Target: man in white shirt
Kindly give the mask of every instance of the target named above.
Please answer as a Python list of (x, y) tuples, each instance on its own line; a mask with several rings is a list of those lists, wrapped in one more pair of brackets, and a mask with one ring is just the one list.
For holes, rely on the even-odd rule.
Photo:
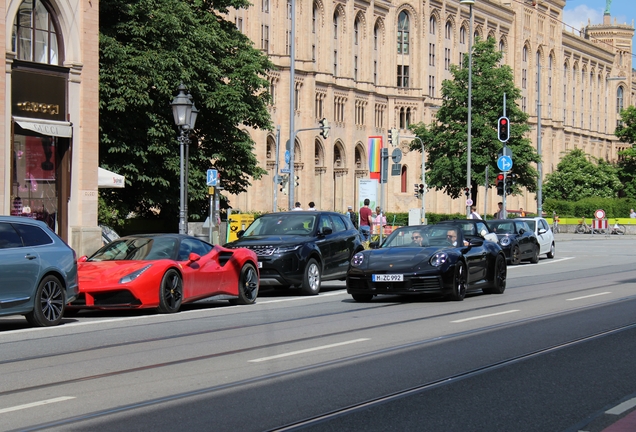
[(630, 211), (630, 218), (636, 218), (636, 213), (633, 208)]
[(480, 215), (478, 214), (476, 210), (476, 206), (471, 206), (471, 212), (468, 217), (468, 219), (477, 219), (481, 220), (482, 219)]
[(300, 202), (296, 202), (293, 211), (302, 211), (303, 209), (302, 210)]

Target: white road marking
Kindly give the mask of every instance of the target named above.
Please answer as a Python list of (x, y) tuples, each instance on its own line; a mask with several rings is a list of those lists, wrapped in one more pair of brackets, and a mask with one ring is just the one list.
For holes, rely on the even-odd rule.
[(290, 352), (273, 356), (260, 358), (251, 360), (247, 362), (262, 362), (270, 360), (282, 358), (290, 356), (302, 354), (310, 352), (332, 348), (336, 347), (371, 340), (368, 338), (360, 338), (362, 339), (357, 339), (338, 343), (316, 347), (307, 349)]
[[(297, 298), (279, 299), (275, 300), (259, 301), (256, 303), (261, 304), (267, 304), (285, 302), (294, 301), (307, 300), (307, 297), (295, 297)], [(346, 289), (345, 291), (339, 290), (339, 291), (327, 293), (322, 293), (318, 296), (309, 297), (310, 300), (312, 298), (317, 299), (322, 297), (342, 295), (347, 295)]]
[(590, 298), (603, 295), (611, 294), (611, 292), (603, 292), (601, 293), (600, 293), (584, 296), (573, 298), (566, 299), (566, 301), (572, 301)]
[(460, 323), (474, 320), (492, 317), (507, 314), (518, 312), (520, 311), (518, 310), (511, 310), (507, 311), (484, 315), (468, 318), (452, 321), (450, 322), (455, 323)]
[(619, 415), (631, 409), (636, 406), (636, 398), (633, 398), (620, 404), (605, 412), (606, 414)]
[(507, 266), (507, 270), (528, 268), (536, 265), (545, 265), (564, 261), (573, 259), (576, 257), (562, 257), (564, 258), (546, 259), (540, 260), (538, 264), (534, 264), (518, 265), (514, 266), (510, 265)]
[(74, 399), (76, 397), (64, 396), (56, 398), (44, 400), (36, 402), (0, 409), (0, 414), (8, 413), (9, 412), (21, 410), (30, 408), (49, 404), (53, 403), (62, 402), (68, 400)]

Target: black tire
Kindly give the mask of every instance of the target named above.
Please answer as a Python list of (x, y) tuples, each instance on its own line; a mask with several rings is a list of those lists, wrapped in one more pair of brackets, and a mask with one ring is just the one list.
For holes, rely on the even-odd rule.
[(625, 226), (621, 225), (620, 225), (615, 229), (615, 233), (618, 235), (624, 235), (626, 230)]
[(582, 234), (586, 232), (586, 230), (584, 226), (582, 225), (578, 225), (576, 228), (575, 233), (577, 233)]
[(518, 245), (514, 245), (511, 249), (511, 257), (510, 262), (511, 260), (511, 265), (516, 265), (520, 264), (521, 260), (520, 250)]
[(30, 324), (37, 327), (45, 327), (58, 325), (61, 321), (63, 317), (66, 303), (65, 296), (65, 290), (60, 281), (56, 276), (50, 275), (42, 279), (35, 293), (33, 309), (25, 317)]
[(352, 294), (352, 297), (355, 301), (360, 302), (368, 302), (372, 300), (373, 299), (373, 295), (371, 294)]
[(553, 241), (550, 247), (550, 251), (547, 253), (547, 257), (551, 259), (553, 259), (555, 256), (555, 245)]
[(465, 298), (467, 285), (467, 280), (466, 267), (463, 262), (458, 262), (455, 268), (454, 276), (453, 281), (453, 290), (449, 297), (454, 301), (461, 301)]
[(159, 296), (159, 304), (158, 311), (161, 313), (174, 313), (179, 311), (183, 298), (183, 284), (181, 276), (177, 270), (173, 269), (169, 269), (164, 275), (161, 282)]
[(312, 258), (308, 260), (308, 261), (304, 271), (303, 281), (301, 287), (304, 294), (311, 295), (316, 295), (320, 292), (321, 276), (321, 268), (316, 259)]
[(530, 260), (531, 263), (535, 264), (539, 262), (539, 259), (540, 247), (537, 243), (534, 248), (534, 252)]
[(483, 292), (487, 294), (502, 294), (505, 290), (506, 286), (507, 272), (506, 260), (502, 255), (498, 255), (495, 261), (495, 264), (493, 276), (493, 287), (483, 289)]
[(231, 299), (228, 301), (232, 304), (245, 305), (252, 304), (255, 302), (258, 295), (259, 287), (259, 278), (256, 269), (252, 263), (246, 263), (241, 270), (238, 286), (238, 297), (235, 299)]

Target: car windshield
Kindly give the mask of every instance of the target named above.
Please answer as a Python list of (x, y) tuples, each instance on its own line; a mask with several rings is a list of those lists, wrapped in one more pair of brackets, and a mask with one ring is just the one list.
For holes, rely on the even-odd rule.
[(489, 221), (489, 224), (493, 232), (497, 234), (516, 234), (514, 221), (510, 220), (511, 221), (495, 221), (493, 222)]
[(529, 227), (531, 231), (536, 231), (536, 221), (534, 220), (524, 220)]
[(316, 224), (317, 215), (311, 215), (294, 213), (276, 214), (265, 215), (255, 220), (247, 229), (243, 235), (243, 237), (271, 235), (304, 235), (309, 236), (313, 231)]
[(433, 225), (427, 226), (410, 226), (401, 228), (396, 230), (390, 235), (389, 235), (380, 248), (405, 247), (449, 246), (457, 243), (459, 239), (461, 242), (461, 232), (458, 233), (458, 228), (453, 226)]
[(162, 237), (156, 238), (145, 237), (141, 238), (125, 238), (116, 240), (106, 245), (86, 260), (90, 262), (122, 260), (154, 260), (172, 258), (177, 243), (177, 239), (173, 237)]

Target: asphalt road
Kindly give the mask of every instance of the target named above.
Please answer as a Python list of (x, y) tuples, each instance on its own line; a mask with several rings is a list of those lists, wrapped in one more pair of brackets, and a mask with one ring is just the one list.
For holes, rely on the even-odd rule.
[(355, 303), (343, 290), (343, 282), (327, 283), (318, 297), (305, 297), (292, 292), (263, 291), (255, 306), (230, 306), (223, 300), (200, 302), (175, 315), (159, 315), (151, 312), (89, 313), (66, 319), (61, 327), (30, 330), (21, 317), (0, 318), (0, 430), (155, 431), (189, 430), (216, 431), (313, 430), (318, 431), (398, 430), (445, 431), (599, 431), (632, 412), (620, 404), (636, 398), (636, 370), (633, 366), (636, 325), (636, 275), (634, 241), (629, 236), (600, 238), (557, 235), (557, 258), (509, 268), (507, 291), (502, 295), (470, 295), (462, 302), (451, 302), (435, 297), (381, 297), (370, 303)]

